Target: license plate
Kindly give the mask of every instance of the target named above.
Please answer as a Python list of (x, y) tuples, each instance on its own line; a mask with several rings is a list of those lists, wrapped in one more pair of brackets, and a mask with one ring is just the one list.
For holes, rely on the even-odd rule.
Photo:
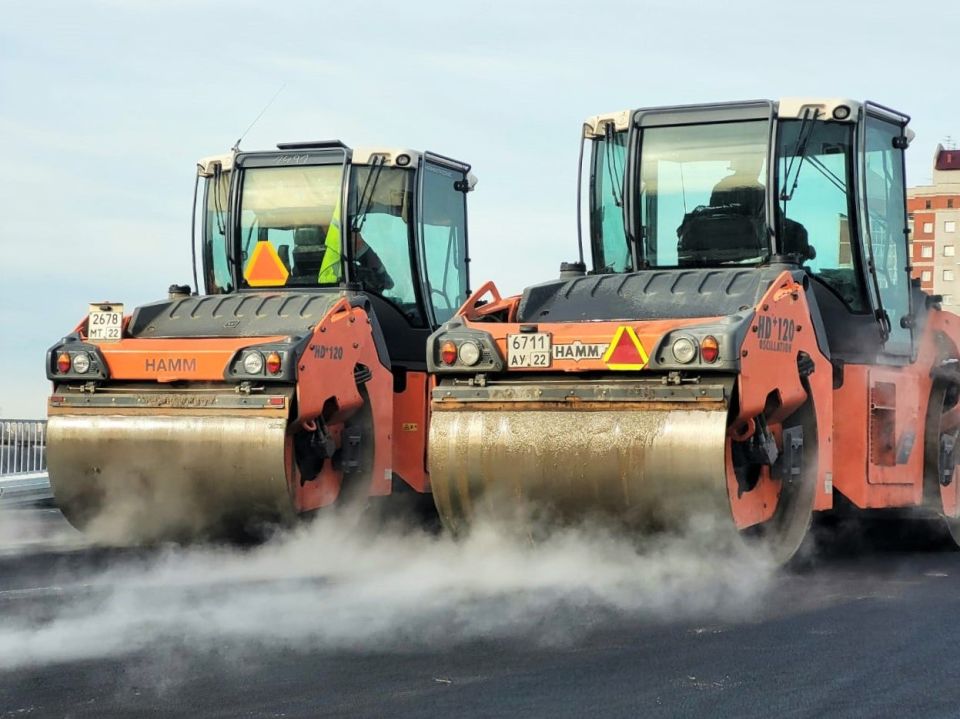
[(526, 334), (513, 334), (507, 335), (507, 351), (508, 369), (521, 368), (550, 368), (552, 355), (552, 344), (551, 335), (547, 333), (528, 333)]
[(123, 304), (103, 303), (105, 304), (89, 304), (87, 339), (92, 342), (110, 342), (119, 341), (122, 335), (123, 313)]

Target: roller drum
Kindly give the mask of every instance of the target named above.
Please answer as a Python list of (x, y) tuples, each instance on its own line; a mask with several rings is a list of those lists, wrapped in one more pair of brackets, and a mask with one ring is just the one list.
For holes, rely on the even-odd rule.
[(543, 508), (553, 517), (575, 520), (599, 513), (642, 529), (661, 529), (679, 525), (700, 514), (729, 517), (730, 509), (726, 486), (725, 447), (727, 413), (725, 403), (713, 403), (705, 408), (686, 402), (673, 407), (658, 403), (647, 408), (624, 409), (614, 406), (598, 410), (528, 409), (522, 402), (506, 408), (491, 409), (467, 402), (452, 410), (435, 401), (430, 430), (430, 474), (436, 505), (445, 524), (456, 532), (480, 514), (501, 517)]
[(276, 521), (293, 513), (285, 472), (285, 418), (255, 416), (193, 415), (178, 413), (174, 415), (64, 414), (50, 416), (47, 432), (47, 462), (56, 502), (73, 524), (101, 539), (124, 542), (223, 534), (259, 521)]

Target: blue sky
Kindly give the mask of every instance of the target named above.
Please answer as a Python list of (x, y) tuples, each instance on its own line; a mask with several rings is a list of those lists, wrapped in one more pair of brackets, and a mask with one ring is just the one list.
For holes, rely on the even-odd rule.
[(787, 2), (559, 2), (269, 2), (193, 0), (113, 0), (61, 2), (35, 1), (5, 4), (0, 34), (0, 262), (0, 417), (42, 417), (48, 388), (42, 368), (45, 349), (82, 319), (88, 301), (111, 299), (131, 306), (162, 297), (169, 283), (190, 281), (189, 230), (195, 160), (228, 149), (282, 85), (284, 90), (244, 140), (245, 149), (264, 149), (279, 141), (338, 138), (350, 144), (393, 144), (437, 151), (472, 163), (481, 182), (470, 198), (473, 285), (491, 277), (511, 292), (555, 274), (560, 261), (574, 257), (576, 156), (580, 122), (588, 115), (638, 106), (793, 95), (836, 95), (877, 100), (912, 114), (917, 138), (909, 154), (908, 182), (929, 183), (932, 152), (945, 135), (960, 139), (959, 55), (951, 33), (960, 23), (960, 3), (952, 1), (900, 3)]

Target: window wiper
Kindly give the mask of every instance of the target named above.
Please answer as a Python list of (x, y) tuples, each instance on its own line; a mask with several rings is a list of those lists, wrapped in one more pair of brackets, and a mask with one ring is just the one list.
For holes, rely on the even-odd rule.
[(613, 122), (608, 122), (605, 126), (605, 146), (606, 162), (610, 183), (610, 188), (615, 204), (619, 208), (623, 208), (623, 203), (622, 168), (617, 173), (616, 163), (615, 140), (615, 132)]
[(214, 174), (213, 178), (214, 188), (213, 194), (214, 206), (214, 213), (216, 217), (217, 227), (218, 233), (225, 237), (226, 230), (223, 207), (223, 199), (221, 196), (223, 171), (218, 163), (214, 168)]
[(382, 170), (385, 162), (385, 158), (381, 156), (374, 159), (374, 165), (369, 171), (360, 195), (356, 212), (351, 219), (350, 227), (351, 231), (355, 233), (361, 231), (366, 219), (367, 214)]
[[(223, 179), (224, 174), (221, 165), (217, 164), (214, 168), (213, 183), (214, 183), (213, 194), (214, 215), (215, 216), (218, 234), (223, 237), (225, 242), (227, 234), (226, 215), (224, 208), (225, 196), (224, 198), (225, 191)], [(226, 259), (229, 266), (235, 271), (238, 267), (238, 263), (233, 251), (226, 251)]]
[[(807, 148), (816, 126), (816, 121), (821, 113), (818, 109), (814, 109), (811, 114), (809, 109), (804, 115), (789, 165), (787, 167), (784, 175), (780, 198), (783, 204), (783, 211), (785, 215), (787, 202), (791, 200), (797, 187), (802, 166), (807, 153)], [(790, 184), (789, 179), (796, 161), (797, 167), (789, 193), (786, 188)]]
[[(622, 211), (624, 204), (624, 181), (625, 165), (618, 169), (616, 165), (616, 133), (613, 122), (608, 122), (604, 128), (604, 147), (606, 164), (610, 185), (610, 191), (616, 207)], [(630, 242), (625, 233), (625, 238), (628, 256), (631, 256)], [(645, 261), (641, 259), (641, 264)]]

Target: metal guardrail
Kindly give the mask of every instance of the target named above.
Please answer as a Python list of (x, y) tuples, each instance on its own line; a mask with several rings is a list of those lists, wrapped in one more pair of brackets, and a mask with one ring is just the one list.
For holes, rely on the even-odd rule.
[(14, 420), (0, 419), (0, 476), (46, 472), (46, 420)]
[(48, 500), (52, 498), (46, 467), (46, 420), (20, 420), (0, 419), (0, 503), (7, 506)]

